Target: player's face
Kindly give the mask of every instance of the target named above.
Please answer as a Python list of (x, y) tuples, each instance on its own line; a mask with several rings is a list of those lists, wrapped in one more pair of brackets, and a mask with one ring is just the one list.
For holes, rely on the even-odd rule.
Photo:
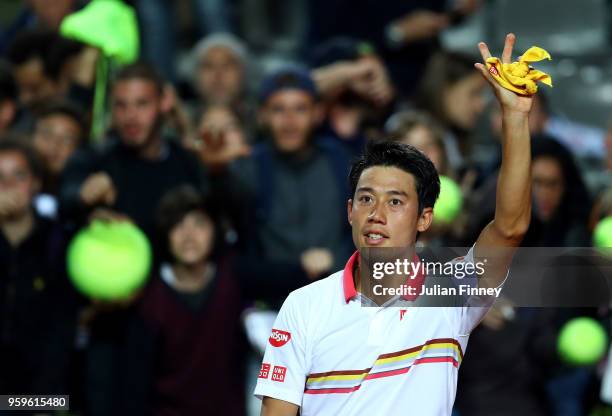
[(537, 216), (545, 222), (550, 220), (558, 209), (564, 194), (565, 188), (563, 175), (561, 166), (556, 159), (549, 157), (541, 157), (534, 160), (532, 164), (532, 174), (533, 188), (532, 188)]
[(113, 88), (112, 105), (112, 114), (114, 125), (117, 130), (122, 141), (125, 145), (136, 148), (141, 148), (147, 145), (152, 137), (157, 133), (162, 118), (162, 97), (153, 82), (142, 79), (129, 79), (117, 82)]
[(199, 211), (193, 211), (188, 214), (170, 231), (169, 240), (171, 253), (178, 263), (185, 265), (193, 265), (202, 262), (209, 256), (213, 246), (214, 228), (212, 223), (208, 216)]
[(263, 110), (263, 120), (269, 129), (277, 149), (284, 153), (291, 153), (299, 151), (305, 148), (307, 144), (313, 129), (318, 123), (320, 114), (319, 109), (315, 101), (311, 95), (303, 91), (296, 89), (286, 89), (275, 93), (270, 96)]
[(358, 182), (354, 198), (348, 202), (348, 216), (352, 229), (353, 240), (356, 247), (406, 247), (414, 245), (417, 233), (426, 231), (432, 220), (432, 208), (426, 208), (419, 215), (418, 208), (418, 200), (414, 176), (396, 167), (374, 166), (364, 170)]
[(42, 119), (37, 122), (33, 139), (34, 148), (44, 161), (48, 171), (55, 175), (57, 175), (61, 173), (68, 159), (78, 146), (81, 134), (81, 129), (79, 124), (71, 118), (62, 114), (53, 114)]

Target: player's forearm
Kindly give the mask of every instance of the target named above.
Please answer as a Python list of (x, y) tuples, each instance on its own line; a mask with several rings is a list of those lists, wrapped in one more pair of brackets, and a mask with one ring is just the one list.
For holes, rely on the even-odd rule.
[(494, 224), (497, 229), (505, 238), (520, 240), (528, 228), (531, 214), (531, 159), (530, 140), (527, 114), (519, 112), (504, 112), (502, 120), (503, 137), (502, 142), (502, 162), (497, 187), (496, 206)]

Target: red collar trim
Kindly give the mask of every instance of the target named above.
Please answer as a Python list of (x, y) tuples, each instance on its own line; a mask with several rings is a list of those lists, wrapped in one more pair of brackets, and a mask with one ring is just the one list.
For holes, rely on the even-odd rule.
[[(345, 302), (347, 303), (358, 294), (354, 283), (353, 270), (356, 262), (359, 261), (359, 252), (357, 249), (346, 263), (343, 273), (343, 290)], [(420, 289), (415, 291), (417, 295), (411, 295), (407, 294), (402, 296), (403, 299), (409, 301), (414, 301), (419, 296), (418, 294), (424, 282), (425, 277), (421, 268), (419, 268), (419, 274), (413, 279), (408, 278), (405, 284), (410, 287), (414, 287)], [(415, 253), (413, 261), (416, 262), (420, 262), (419, 257)]]

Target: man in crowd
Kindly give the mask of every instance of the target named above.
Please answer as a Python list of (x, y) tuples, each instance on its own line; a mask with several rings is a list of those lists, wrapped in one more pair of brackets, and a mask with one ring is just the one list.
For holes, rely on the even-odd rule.
[(164, 92), (164, 82), (151, 67), (140, 62), (121, 68), (114, 82), (111, 93), (112, 117), (114, 130), (103, 147), (77, 152), (67, 165), (60, 191), (60, 204), (66, 215), (73, 217), (88, 213), (97, 208), (101, 208), (128, 216), (151, 235), (153, 226), (153, 209), (166, 191), (180, 184), (190, 184), (203, 191), (205, 185), (204, 174), (196, 158), (177, 144), (163, 137), (161, 131), (165, 114), (170, 108)]
[(55, 222), (38, 216), (32, 207), (33, 198), (41, 185), (41, 172), (32, 150), (20, 142), (9, 138), (0, 142), (0, 264), (0, 363), (2, 370), (0, 377), (0, 391), (4, 394), (66, 394), (68, 369), (71, 347), (74, 339), (75, 315), (72, 308), (72, 293), (67, 284), (63, 263), (65, 242), (61, 228)]
[(345, 152), (337, 144), (324, 142), (312, 132), (319, 125), (322, 116), (314, 83), (306, 71), (290, 68), (278, 71), (264, 80), (260, 97), (261, 106), (260, 118), (268, 134), (268, 141), (256, 146), (249, 157), (239, 159), (228, 165), (234, 155), (224, 154), (224, 146), (216, 146), (209, 137), (209, 145), (202, 152), (202, 159), (215, 171), (218, 181), (219, 197), (234, 202), (225, 206), (242, 208), (234, 211), (245, 241), (246, 251), (259, 261), (289, 267), (282, 273), (269, 273), (260, 275), (261, 284), (284, 285), (289, 289), (298, 287), (330, 269), (348, 253), (348, 230), (342, 219), (342, 202), (346, 195), (345, 180), (348, 164)]

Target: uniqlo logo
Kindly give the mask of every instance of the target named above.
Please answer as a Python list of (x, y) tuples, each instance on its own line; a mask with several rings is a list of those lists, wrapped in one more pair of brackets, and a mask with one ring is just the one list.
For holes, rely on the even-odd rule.
[(271, 378), (273, 381), (284, 382), (287, 368), (282, 366), (274, 366), (272, 374), (272, 378)]
[(262, 363), (259, 374), (258, 378), (268, 379), (270, 370), (271, 365), (268, 363)]
[(400, 317), (400, 321), (403, 320), (405, 314), (407, 310), (406, 309), (402, 309), (399, 311)]

